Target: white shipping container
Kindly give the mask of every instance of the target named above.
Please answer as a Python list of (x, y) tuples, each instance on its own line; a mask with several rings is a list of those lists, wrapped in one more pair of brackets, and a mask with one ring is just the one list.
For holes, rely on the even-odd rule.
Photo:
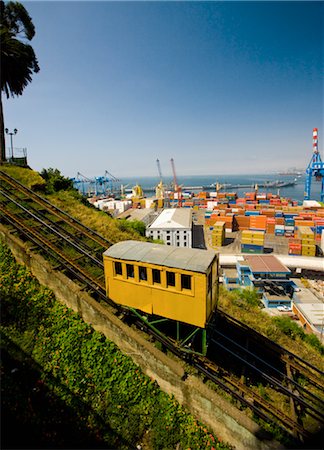
[(275, 225), (275, 230), (284, 230), (285, 228), (285, 226), (283, 225)]
[(284, 226), (284, 229), (287, 231), (294, 231), (294, 226)]
[(210, 192), (210, 198), (216, 198), (217, 197), (217, 193), (215, 192)]
[(214, 207), (217, 206), (217, 202), (215, 201), (207, 201), (207, 209), (209, 210), (213, 210)]

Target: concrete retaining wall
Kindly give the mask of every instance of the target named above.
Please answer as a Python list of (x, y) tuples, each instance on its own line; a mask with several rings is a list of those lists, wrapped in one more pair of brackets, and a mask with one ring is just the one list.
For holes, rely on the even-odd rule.
[(185, 374), (182, 364), (168, 357), (153, 346), (140, 334), (131, 329), (115, 316), (113, 308), (98, 303), (87, 294), (81, 291), (77, 285), (60, 272), (54, 270), (44, 258), (30, 251), (27, 245), (8, 232), (7, 228), (0, 224), (0, 234), (12, 251), (17, 261), (26, 265), (42, 285), (46, 286), (54, 292), (58, 300), (80, 314), (84, 321), (92, 325), (94, 329), (103, 333), (106, 337), (114, 342), (123, 352), (131, 357), (135, 363), (139, 365), (144, 373), (156, 380), (163, 391), (174, 395), (179, 402), (190, 410), (193, 415), (211, 428), (219, 438), (240, 450), (253, 449), (257, 450), (278, 449), (283, 448), (278, 442), (266, 440), (260, 427), (252, 421), (195, 377), (189, 375), (185, 380), (181, 380)]

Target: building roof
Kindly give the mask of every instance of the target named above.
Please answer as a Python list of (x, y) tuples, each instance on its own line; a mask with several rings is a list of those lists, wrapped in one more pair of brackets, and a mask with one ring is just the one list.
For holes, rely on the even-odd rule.
[(192, 214), (191, 209), (187, 208), (174, 208), (172, 209), (164, 209), (154, 222), (150, 225), (149, 229), (159, 229), (163, 228), (167, 229), (171, 229), (192, 228)]
[(248, 263), (253, 273), (283, 273), (287, 274), (291, 271), (279, 261), (275, 256), (271, 255), (245, 255), (244, 258)]
[(196, 272), (205, 273), (217, 255), (214, 251), (161, 245), (152, 243), (128, 240), (120, 242), (110, 247), (103, 255), (106, 256), (118, 259), (148, 263), (187, 270)]
[(154, 210), (152, 208), (148, 208), (134, 209), (131, 208), (119, 214), (117, 217), (119, 219), (125, 218), (130, 220), (134, 220), (134, 219), (138, 220), (142, 220), (149, 216), (150, 215), (154, 214)]
[(238, 278), (238, 273), (236, 269), (232, 268), (227, 268), (223, 270), (223, 274), (228, 278)]
[(284, 295), (272, 294), (267, 293), (269, 292), (264, 292), (263, 295), (268, 301), (284, 301), (291, 302), (291, 298), (287, 295), (283, 294)]
[(311, 303), (313, 304), (300, 303), (296, 304), (295, 302), (295, 305), (300, 311), (308, 321), (311, 324), (318, 327), (319, 326), (323, 327), (324, 319), (324, 310), (323, 303)]

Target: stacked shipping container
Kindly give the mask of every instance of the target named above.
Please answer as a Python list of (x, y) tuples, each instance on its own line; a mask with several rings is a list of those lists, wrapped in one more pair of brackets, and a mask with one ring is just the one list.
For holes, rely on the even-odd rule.
[(264, 231), (246, 230), (242, 231), (241, 247), (241, 251), (244, 253), (263, 253), (264, 249), (265, 233)]
[(219, 221), (215, 223), (212, 232), (212, 246), (215, 247), (219, 247), (223, 245), (224, 244), (225, 236), (225, 229), (226, 223), (223, 221)]

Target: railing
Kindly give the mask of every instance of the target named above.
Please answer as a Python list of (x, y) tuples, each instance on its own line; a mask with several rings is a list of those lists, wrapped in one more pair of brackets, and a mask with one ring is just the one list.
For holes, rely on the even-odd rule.
[(6, 159), (7, 163), (20, 166), (27, 166), (27, 148), (6, 147), (6, 155), (7, 155)]

